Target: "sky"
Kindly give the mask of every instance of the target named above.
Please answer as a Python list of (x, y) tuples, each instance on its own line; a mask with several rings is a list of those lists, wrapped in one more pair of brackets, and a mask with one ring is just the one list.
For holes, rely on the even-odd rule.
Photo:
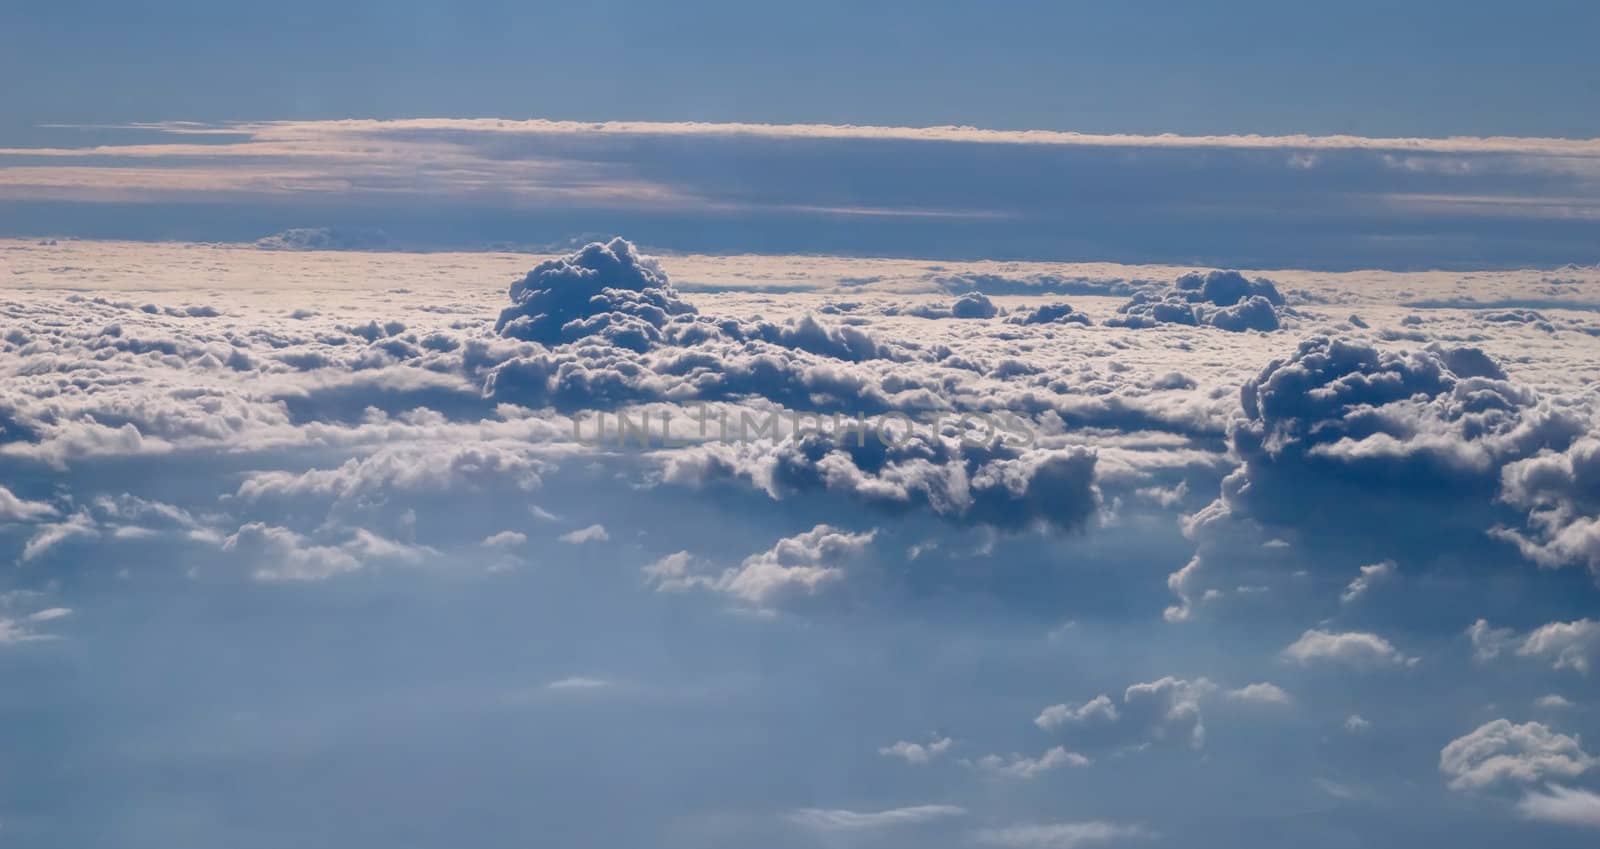
[(1594, 846), (1600, 824), (1600, 155), (1592, 3), (881, 4), (95, 3), (67, 1), (0, 9), (0, 212), (0, 844), (52, 849), (659, 847), (663, 849), (1132, 849)]

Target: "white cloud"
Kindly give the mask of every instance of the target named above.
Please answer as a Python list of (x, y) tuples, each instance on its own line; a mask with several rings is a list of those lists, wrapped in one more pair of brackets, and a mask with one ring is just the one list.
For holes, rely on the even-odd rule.
[(549, 682), (545, 687), (550, 690), (591, 690), (605, 688), (611, 686), (611, 682), (603, 679), (579, 676), (574, 676)]
[(557, 538), (564, 543), (577, 545), (592, 542), (601, 542), (608, 541), (610, 537), (608, 532), (604, 525), (596, 523), (561, 535)]
[(520, 532), (507, 530), (495, 533), (487, 537), (481, 542), (482, 546), (489, 548), (513, 548), (523, 546), (527, 541), (527, 535)]
[(0, 522), (29, 522), (56, 516), (58, 511), (51, 505), (41, 502), (25, 500), (17, 496), (9, 489), (0, 484)]
[(1280, 653), (1285, 659), (1304, 665), (1319, 662), (1334, 662), (1354, 666), (1387, 666), (1414, 665), (1418, 659), (1405, 657), (1387, 640), (1375, 634), (1363, 632), (1330, 632), (1318, 629), (1309, 629)]
[(920, 805), (867, 812), (860, 812), (844, 809), (826, 809), (810, 808), (800, 809), (789, 814), (788, 818), (797, 824), (820, 831), (852, 831), (877, 829), (891, 827), (920, 825), (943, 819), (965, 815), (966, 809), (957, 806), (945, 805)]
[(1052, 730), (1065, 725), (1088, 722), (1097, 720), (1115, 722), (1118, 718), (1118, 711), (1108, 695), (1102, 694), (1080, 705), (1057, 704), (1046, 707), (1034, 720), (1035, 725), (1046, 730)]
[(1288, 693), (1276, 685), (1265, 682), (1248, 684), (1241, 688), (1228, 691), (1225, 697), (1235, 701), (1282, 705), (1292, 704), (1293, 699)]
[(1496, 719), (1447, 744), (1440, 753), (1439, 770), (1447, 778), (1450, 789), (1464, 791), (1481, 790), (1504, 784), (1530, 784), (1553, 778), (1574, 778), (1596, 765), (1597, 760), (1583, 750), (1578, 739), (1555, 732), (1539, 722), (1515, 724), (1506, 719)]
[(1600, 794), (1583, 789), (1551, 785), (1542, 791), (1530, 791), (1517, 803), (1517, 810), (1525, 818), (1571, 826), (1600, 829)]
[(1343, 726), (1347, 732), (1355, 734), (1365, 733), (1372, 728), (1373, 723), (1365, 718), (1358, 714), (1352, 714), (1345, 719)]
[(986, 755), (972, 762), (973, 766), (987, 773), (1009, 778), (1030, 779), (1062, 767), (1085, 767), (1092, 764), (1092, 760), (1081, 754), (1069, 751), (1061, 746), (1055, 746), (1035, 758), (1015, 753), (1008, 756), (994, 754)]
[(1518, 655), (1550, 659), (1555, 669), (1572, 669), (1582, 673), (1588, 673), (1592, 659), (1600, 656), (1600, 621), (1583, 619), (1569, 622), (1552, 622), (1535, 629), (1526, 636), (1517, 650)]
[(1396, 571), (1396, 567), (1393, 561), (1384, 561), (1362, 566), (1357, 576), (1349, 584), (1341, 597), (1341, 602), (1347, 604), (1352, 603), (1364, 595), (1376, 584), (1392, 577)]
[(948, 737), (942, 737), (923, 743), (904, 741), (898, 741), (891, 745), (878, 749), (880, 755), (902, 759), (911, 764), (925, 764), (947, 751), (951, 746), (953, 741)]
[(1141, 826), (1097, 821), (1020, 825), (979, 830), (975, 835), (976, 842), (984, 845), (1006, 847), (1010, 849), (1077, 849), (1129, 839), (1154, 837), (1153, 833)]

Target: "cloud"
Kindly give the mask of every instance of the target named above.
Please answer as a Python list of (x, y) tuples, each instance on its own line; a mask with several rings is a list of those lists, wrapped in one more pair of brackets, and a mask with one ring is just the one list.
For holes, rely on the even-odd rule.
[(854, 533), (820, 523), (809, 531), (779, 540), (770, 549), (749, 556), (737, 567), (716, 571), (714, 567), (683, 551), (673, 553), (644, 567), (643, 573), (661, 592), (700, 588), (726, 594), (757, 608), (781, 606), (819, 595), (829, 588), (844, 583), (848, 576), (847, 563), (862, 557), (876, 536), (876, 530)]
[(1465, 791), (1484, 790), (1506, 784), (1533, 784), (1552, 778), (1574, 778), (1596, 765), (1597, 760), (1582, 749), (1577, 738), (1560, 734), (1537, 722), (1514, 724), (1506, 719), (1496, 719), (1445, 745), (1440, 754), (1439, 768), (1452, 790)]
[(1264, 278), (1247, 279), (1237, 271), (1214, 271), (1204, 273), (1192, 272), (1179, 276), (1170, 289), (1139, 292), (1118, 309), (1119, 316), (1108, 321), (1114, 327), (1147, 328), (1162, 324), (1203, 326), (1238, 332), (1247, 330), (1272, 331), (1279, 329), (1285, 311), (1281, 309), (1285, 302), (1274, 283)]
[(1309, 629), (1280, 653), (1283, 658), (1304, 665), (1320, 662), (1333, 662), (1353, 666), (1407, 666), (1416, 664), (1417, 658), (1405, 656), (1387, 640), (1375, 634), (1364, 632), (1331, 632), (1318, 629)]
[(1354, 734), (1358, 734), (1365, 733), (1372, 728), (1373, 723), (1365, 718), (1358, 714), (1352, 714), (1346, 718), (1343, 724), (1344, 729), (1348, 732)]
[(799, 825), (821, 831), (851, 831), (922, 825), (943, 819), (966, 815), (966, 810), (960, 807), (948, 805), (919, 805), (868, 812), (860, 812), (844, 809), (829, 809), (807, 808), (796, 810), (788, 815), (789, 820)]
[(1119, 717), (1116, 707), (1107, 695), (1102, 694), (1080, 705), (1057, 704), (1046, 707), (1034, 720), (1035, 725), (1045, 730), (1051, 730), (1068, 725), (1097, 721), (1115, 722)]
[(359, 570), (369, 563), (391, 563), (414, 565), (435, 554), (431, 549), (387, 539), (364, 528), (357, 528), (346, 533), (343, 541), (336, 544), (318, 543), (291, 529), (257, 521), (243, 524), (232, 534), (221, 540), (220, 548), (252, 569), (253, 577), (263, 581), (318, 581)]
[(602, 542), (609, 541), (610, 537), (608, 532), (604, 525), (596, 523), (583, 528), (565, 533), (558, 537), (560, 542), (576, 545), (592, 542)]
[(31, 522), (56, 516), (58, 512), (56, 508), (44, 502), (31, 501), (20, 498), (4, 486), (0, 486), (0, 522)]
[(1530, 791), (1517, 803), (1517, 810), (1524, 818), (1570, 826), (1600, 829), (1600, 794), (1583, 789), (1551, 785), (1542, 791)]
[(1152, 838), (1154, 834), (1142, 826), (1097, 821), (1020, 825), (979, 830), (973, 837), (981, 845), (1007, 847), (1011, 849), (1077, 849), (1129, 839)]
[(1075, 310), (1071, 305), (1063, 303), (1052, 303), (1016, 310), (1004, 318), (1007, 324), (1029, 325), (1072, 324), (1087, 326), (1093, 323), (1089, 317)]
[(374, 228), (357, 228), (351, 229), (323, 227), (310, 228), (291, 228), (257, 240), (255, 246), (269, 250), (309, 251), (322, 250), (349, 250), (362, 251), (383, 249), (389, 245), (388, 236), (381, 230)]
[(64, 542), (76, 538), (88, 538), (97, 536), (99, 532), (97, 525), (88, 512), (80, 510), (62, 521), (40, 524), (25, 545), (21, 554), (21, 562), (27, 562), (40, 558)]
[(1554, 668), (1559, 669), (1569, 668), (1586, 674), (1589, 670), (1592, 657), (1600, 657), (1600, 621), (1582, 619), (1569, 622), (1552, 622), (1538, 628), (1526, 635), (1516, 652), (1520, 655), (1550, 659)]
[(527, 541), (527, 535), (520, 532), (507, 530), (495, 533), (483, 539), (481, 545), (488, 548), (513, 548), (523, 546)]
[(694, 308), (679, 298), (657, 261), (641, 255), (631, 243), (619, 237), (605, 243), (591, 243), (570, 256), (544, 261), (511, 286), (509, 293), (512, 305), (502, 310), (494, 329), (503, 336), (551, 345), (596, 336), (615, 346), (641, 351), (661, 342), (660, 330), (672, 316), (694, 314)]
[(1225, 694), (1228, 699), (1241, 702), (1281, 705), (1291, 704), (1294, 700), (1288, 693), (1276, 685), (1265, 682), (1259, 682), (1229, 691)]
[(935, 738), (927, 743), (900, 741), (879, 749), (879, 754), (888, 757), (900, 758), (910, 764), (925, 764), (946, 752), (951, 746), (953, 741), (949, 737)]
[(1375, 584), (1390, 578), (1395, 574), (1396, 566), (1392, 560), (1360, 566), (1359, 573), (1347, 586), (1340, 599), (1341, 603), (1348, 604), (1360, 599)]
[(551, 681), (546, 685), (546, 689), (553, 690), (592, 690), (606, 688), (611, 686), (611, 682), (601, 679), (579, 676), (575, 676)]
[(1086, 767), (1094, 763), (1087, 756), (1066, 750), (1063, 746), (1055, 746), (1035, 758), (1015, 753), (1008, 756), (993, 754), (986, 755), (971, 763), (974, 767), (986, 773), (1003, 777), (1027, 780), (1063, 767)]
[(1501, 527), (1499, 534), (1517, 544), (1524, 555), (1540, 565), (1557, 566), (1575, 562), (1585, 563), (1600, 576), (1600, 440), (1587, 436), (1576, 441), (1564, 451), (1548, 451), (1507, 465), (1502, 472), (1502, 501), (1527, 512), (1530, 531)]
[[(1241, 388), (1242, 417), (1235, 420), (1229, 439), (1243, 464), (1224, 480), (1220, 502), (1201, 515), (1199, 526), (1223, 516), (1248, 518), (1271, 528), (1292, 529), (1317, 544), (1344, 547), (1381, 541), (1383, 548), (1479, 545), (1495, 523), (1494, 505), (1502, 466), (1546, 448), (1565, 445), (1584, 428), (1580, 417), (1542, 401), (1534, 391), (1510, 381), (1480, 350), (1436, 345), (1420, 350), (1386, 351), (1362, 342), (1318, 336), (1302, 342), (1290, 358), (1272, 362)], [(1391, 532), (1380, 537), (1352, 537), (1346, 529), (1364, 526), (1381, 512)]]
[(1515, 656), (1548, 660), (1554, 669), (1568, 669), (1587, 674), (1593, 659), (1600, 656), (1600, 622), (1584, 619), (1567, 622), (1551, 622), (1520, 635), (1513, 629), (1492, 627), (1486, 620), (1478, 619), (1466, 632), (1473, 645), (1475, 659), (1482, 661), (1493, 660), (1514, 649)]

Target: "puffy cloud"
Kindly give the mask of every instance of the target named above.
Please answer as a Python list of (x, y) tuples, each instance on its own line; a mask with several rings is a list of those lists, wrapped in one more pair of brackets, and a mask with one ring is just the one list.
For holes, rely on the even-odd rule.
[(1007, 316), (1005, 320), (1007, 324), (1029, 325), (1073, 324), (1087, 326), (1093, 323), (1089, 317), (1080, 312), (1076, 312), (1071, 305), (1064, 303), (1051, 303), (1037, 306), (1020, 308)]
[(975, 291), (964, 294), (948, 305), (942, 304), (921, 305), (907, 310), (908, 314), (924, 318), (987, 319), (993, 318), (1000, 314), (1000, 309), (982, 292)]
[(839, 492), (891, 512), (917, 507), (954, 520), (1017, 530), (1036, 526), (1065, 531), (1081, 529), (1096, 514), (1102, 499), (1095, 478), (1097, 455), (1083, 448), (1043, 449), (1014, 447), (1003, 435), (986, 442), (952, 438), (905, 421), (886, 425), (894, 431), (892, 438), (846, 430), (810, 431), (770, 447), (713, 445), (667, 457), (664, 475), (667, 482), (698, 483), (708, 479), (727, 478), (748, 480), (777, 499), (787, 494), (818, 491)]
[(523, 546), (527, 541), (526, 534), (515, 531), (507, 530), (492, 534), (482, 541), (481, 545), (488, 548), (513, 548)]
[(610, 539), (609, 533), (603, 524), (596, 523), (585, 527), (562, 534), (557, 538), (560, 542), (576, 545), (591, 542), (604, 542)]
[(1231, 444), (1242, 465), (1225, 479), (1220, 502), (1200, 517), (1199, 525), (1227, 515), (1247, 517), (1267, 526), (1292, 529), (1326, 545), (1366, 544), (1364, 538), (1351, 538), (1347, 528), (1368, 526), (1373, 516), (1383, 515), (1389, 533), (1380, 538), (1384, 546), (1466, 546), (1481, 540), (1495, 522), (1494, 504), (1502, 466), (1551, 446), (1564, 446), (1584, 428), (1580, 417), (1542, 402), (1533, 391), (1508, 381), (1479, 351), (1435, 346), (1421, 350), (1382, 350), (1367, 343), (1316, 336), (1301, 343), (1292, 357), (1271, 363), (1241, 388), (1242, 416), (1231, 429)]
[(1587, 674), (1593, 660), (1600, 656), (1600, 622), (1586, 618), (1567, 622), (1551, 622), (1520, 635), (1514, 629), (1493, 627), (1485, 620), (1479, 619), (1465, 632), (1473, 645), (1475, 658), (1481, 661), (1493, 660), (1511, 650), (1519, 657), (1537, 658), (1549, 661), (1554, 669), (1569, 669)]
[(359, 570), (369, 563), (391, 563), (413, 565), (436, 553), (430, 549), (394, 541), (362, 528), (351, 530), (342, 542), (335, 544), (319, 543), (291, 529), (258, 522), (248, 522), (221, 541), (221, 550), (239, 558), (251, 569), (254, 577), (263, 581), (316, 581)]
[(1208, 326), (1235, 332), (1250, 330), (1271, 331), (1279, 329), (1285, 301), (1274, 283), (1263, 278), (1248, 280), (1240, 272), (1214, 270), (1206, 273), (1192, 272), (1179, 276), (1170, 289), (1137, 293), (1118, 310), (1120, 316), (1107, 322), (1115, 326), (1146, 328), (1162, 324)]
[(1498, 533), (1516, 543), (1526, 557), (1542, 565), (1557, 566), (1573, 562), (1585, 563), (1600, 576), (1600, 439), (1586, 437), (1575, 442), (1563, 452), (1550, 451), (1506, 465), (1502, 473), (1502, 500), (1527, 513), (1531, 530), (1524, 532), (1514, 528), (1502, 528)]
[(1116, 721), (1119, 715), (1115, 705), (1107, 694), (1101, 694), (1080, 705), (1055, 704), (1047, 707), (1035, 718), (1034, 723), (1042, 729), (1051, 730), (1068, 725), (1098, 721)]
[(1418, 659), (1406, 657), (1387, 640), (1373, 633), (1361, 632), (1331, 632), (1319, 629), (1309, 629), (1281, 652), (1281, 657), (1303, 665), (1319, 662), (1334, 662), (1354, 666), (1389, 666), (1414, 665)]
[(1584, 789), (1552, 785), (1544, 790), (1529, 791), (1517, 804), (1517, 810), (1525, 818), (1571, 826), (1600, 829), (1600, 794)]
[(1205, 745), (1206, 731), (1201, 702), (1216, 691), (1216, 686), (1206, 678), (1190, 680), (1167, 676), (1157, 680), (1128, 686), (1124, 694), (1124, 713), (1135, 727), (1143, 728), (1151, 739), (1186, 743), (1197, 750)]
[(1439, 768), (1452, 790), (1465, 791), (1483, 790), (1506, 784), (1532, 784), (1552, 778), (1574, 778), (1596, 765), (1597, 760), (1583, 750), (1578, 739), (1555, 732), (1539, 722), (1516, 724), (1502, 718), (1487, 723), (1447, 744), (1440, 753)]
[(1358, 714), (1352, 714), (1346, 718), (1343, 724), (1344, 729), (1348, 732), (1354, 734), (1361, 734), (1371, 730), (1373, 723), (1367, 719)]
[(694, 307), (679, 299), (666, 274), (655, 260), (641, 255), (631, 243), (619, 237), (605, 243), (592, 243), (568, 256), (542, 262), (509, 288), (512, 304), (501, 312), (494, 329), (503, 336), (554, 345), (596, 335), (615, 346), (641, 351), (661, 341), (661, 329), (671, 317), (695, 313)]
[(1551, 660), (1555, 669), (1569, 668), (1587, 674), (1592, 659), (1600, 656), (1600, 621), (1582, 619), (1569, 622), (1552, 622), (1535, 629), (1526, 636), (1517, 650), (1518, 655), (1538, 657)]
[(748, 557), (738, 566), (720, 572), (687, 552), (676, 552), (645, 566), (642, 573), (662, 591), (677, 591), (698, 588), (724, 593), (750, 605), (763, 608), (777, 606), (820, 594), (827, 587), (843, 582), (847, 578), (846, 562), (860, 557), (873, 541), (877, 531), (853, 533), (822, 524), (803, 533), (781, 539), (771, 548)]
[(919, 825), (947, 818), (965, 815), (965, 808), (948, 805), (921, 805), (867, 812), (859, 812), (846, 809), (828, 809), (806, 808), (792, 812), (788, 818), (796, 824), (821, 831), (849, 831), (877, 829), (890, 827)]
[(880, 755), (901, 759), (910, 764), (926, 764), (946, 752), (954, 742), (948, 737), (942, 737), (923, 743), (904, 741), (898, 741), (891, 745), (878, 749)]

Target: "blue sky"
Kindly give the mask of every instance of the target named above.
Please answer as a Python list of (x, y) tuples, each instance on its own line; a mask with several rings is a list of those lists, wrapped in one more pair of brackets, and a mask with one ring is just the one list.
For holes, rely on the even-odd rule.
[[(1600, 827), (1600, 116), (1595, 3), (597, 3), (62, 2), (0, 8), (0, 681), (0, 844), (42, 849), (413, 849), (547, 846), (576, 849), (1271, 849), (1593, 847)], [(678, 438), (634, 445), (616, 437), (620, 417), (667, 428)]]
[(241, 4), (201, 1), (132, 3), (67, 1), (10, 3), (0, 15), (0, 72), (13, 81), (5, 97), (4, 138), (15, 139), (37, 123), (349, 117), (476, 116), (981, 126), (1115, 132), (1600, 136), (1600, 118), (1584, 107), (1599, 83), (1588, 37), (1599, 13), (1583, 0), (1505, 4), (1441, 1), (1305, 3), (1254, 2), (745, 3), (705, 0), (677, 3), (382, 2)]

